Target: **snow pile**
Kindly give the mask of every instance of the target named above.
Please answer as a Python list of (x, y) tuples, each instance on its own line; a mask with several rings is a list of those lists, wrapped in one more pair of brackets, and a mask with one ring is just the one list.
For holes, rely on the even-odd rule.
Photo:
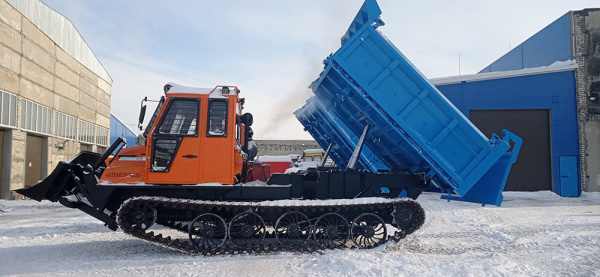
[[(286, 174), (290, 174), (297, 173), (301, 171), (305, 171), (309, 168), (317, 168), (321, 166), (322, 162), (323, 161), (304, 161), (302, 162), (298, 162), (294, 167), (290, 168), (285, 171)], [(327, 162), (325, 166), (332, 166), (332, 163)]]
[(304, 170), (306, 170), (306, 168), (296, 167), (292, 167), (288, 169), (285, 169), (287, 170), (283, 173), (288, 174), (292, 174), (299, 173)]

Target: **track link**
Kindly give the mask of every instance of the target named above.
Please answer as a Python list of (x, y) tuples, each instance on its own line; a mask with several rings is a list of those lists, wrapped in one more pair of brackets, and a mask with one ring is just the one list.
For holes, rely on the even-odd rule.
[[(191, 221), (198, 215), (208, 213), (220, 215), (229, 222), (232, 216), (245, 212), (252, 212), (265, 217), (266, 226), (273, 227), (276, 222), (271, 219), (287, 212), (294, 211), (310, 215), (313, 223), (318, 216), (328, 213), (337, 213), (347, 217), (348, 223), (357, 215), (368, 213), (374, 214), (381, 218), (386, 224), (399, 228), (392, 235), (388, 235), (379, 245), (387, 241), (399, 241), (420, 228), (425, 220), (425, 213), (421, 206), (415, 201), (404, 199), (373, 199), (366, 201), (359, 199), (341, 201), (321, 200), (300, 200), (253, 202), (222, 202), (189, 200), (154, 197), (139, 197), (130, 199), (123, 203), (117, 214), (117, 221), (121, 229), (127, 234), (169, 248), (189, 253), (207, 256), (218, 255), (250, 254), (284, 252), (292, 252), (309, 253), (316, 252), (334, 247), (320, 245), (315, 242), (311, 233), (309, 241), (302, 244), (283, 245), (276, 240), (275, 231), (265, 231), (265, 240), (258, 245), (238, 245), (231, 243), (230, 238), (221, 246), (212, 248), (196, 247), (187, 239), (174, 238), (148, 230), (149, 225), (155, 224), (187, 234), (189, 230)], [(134, 211), (147, 209), (150, 207), (155, 211), (152, 224), (139, 225)], [(394, 216), (397, 210), (410, 211), (410, 220), (398, 225)], [(350, 248), (357, 247), (349, 240), (343, 245)]]

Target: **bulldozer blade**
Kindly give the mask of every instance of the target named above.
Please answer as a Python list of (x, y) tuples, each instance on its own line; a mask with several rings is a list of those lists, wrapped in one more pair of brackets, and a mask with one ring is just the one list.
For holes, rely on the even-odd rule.
[[(88, 167), (91, 171), (95, 171), (102, 166), (106, 166), (105, 160), (109, 157), (109, 155), (119, 148), (117, 154), (124, 143), (123, 139), (118, 137), (104, 154), (101, 154), (88, 151), (82, 151), (67, 162), (59, 162), (59, 164), (49, 176), (37, 184), (33, 186), (21, 189), (14, 190), (15, 192), (32, 199), (39, 201), (46, 199), (54, 202), (58, 201), (61, 197), (71, 194), (72, 190), (80, 184), (80, 188), (84, 193), (88, 197), (86, 186), (94, 186), (97, 182), (97, 178), (87, 181), (87, 184), (81, 184), (82, 179), (88, 179), (81, 176), (81, 168)], [(74, 171), (74, 169), (79, 172), (77, 177)]]
[(77, 184), (74, 179), (76, 176), (73, 170), (73, 166), (85, 167), (97, 163), (101, 156), (100, 154), (87, 151), (82, 151), (70, 160), (66, 162), (60, 162), (50, 175), (36, 185), (29, 187), (15, 190), (15, 192), (32, 199), (40, 201), (45, 199), (54, 202), (58, 201), (61, 196), (69, 195), (71, 190), (77, 186)]
[(120, 146), (124, 144), (124, 140), (119, 137), (103, 155), (88, 151), (82, 151), (67, 162), (60, 162), (49, 176), (34, 186), (15, 190), (14, 191), (22, 195), (37, 201), (48, 200), (54, 202), (59, 202), (63, 205), (69, 208), (76, 208), (100, 220), (113, 231), (118, 228), (117, 223), (114, 218), (104, 212), (106, 202), (106, 198), (102, 195), (99, 197), (95, 197), (98, 180), (101, 177), (102, 171), (106, 166), (106, 159)]
[(62, 196), (65, 189), (69, 189), (73, 187), (68, 185), (73, 177), (69, 164), (60, 161), (58, 165), (49, 176), (37, 184), (30, 187), (15, 190), (15, 192), (32, 199), (39, 201), (46, 199), (55, 203), (61, 195)]

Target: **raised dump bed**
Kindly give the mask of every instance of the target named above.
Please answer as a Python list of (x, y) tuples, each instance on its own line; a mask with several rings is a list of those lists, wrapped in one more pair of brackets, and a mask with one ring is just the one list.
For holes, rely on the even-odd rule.
[[(311, 132), (323, 148), (332, 142), (340, 148), (340, 156), (349, 156), (365, 126), (370, 125), (365, 145), (378, 159), (363, 156), (362, 163), (367, 164), (378, 160), (390, 169), (407, 169), (414, 172), (426, 172), (440, 188), (450, 188), (458, 195), (447, 198), (499, 205), (502, 201), (502, 193), (511, 165), (515, 162), (522, 142), (519, 137), (504, 129), (502, 139), (494, 134), (489, 140), (417, 70), (399, 50), (376, 29), (384, 23), (379, 18), (381, 11), (375, 0), (367, 0), (343, 37), (341, 48), (325, 60), (325, 69), (310, 86), (318, 100), (309, 100), (307, 106), (312, 106), (314, 101), (320, 102), (321, 110), (333, 115), (322, 120), (333, 127), (326, 127), (316, 135)], [(335, 140), (327, 140), (329, 130), (334, 134), (342, 130), (353, 134), (345, 136), (352, 142), (339, 143)], [(309, 132), (313, 127), (303, 117), (307, 113), (302, 111), (305, 107), (295, 113)]]
[[(311, 97), (303, 107), (295, 112), (296, 116), (305, 127), (305, 130), (309, 132), (321, 146), (326, 150), (331, 142), (332, 144), (329, 154), (329, 156), (339, 168), (346, 168), (347, 165), (358, 142), (359, 137), (346, 127), (346, 126), (336, 115), (331, 113), (326, 110), (316, 97)], [(389, 169), (379, 161), (376, 154), (366, 145), (362, 150), (357, 162), (356, 169), (360, 170), (364, 169), (372, 172)]]

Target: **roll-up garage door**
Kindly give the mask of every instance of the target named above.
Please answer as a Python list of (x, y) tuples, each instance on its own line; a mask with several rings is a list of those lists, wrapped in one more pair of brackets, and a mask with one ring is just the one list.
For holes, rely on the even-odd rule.
[(26, 142), (25, 172), (25, 187), (32, 186), (38, 183), (42, 178), (42, 160), (43, 138), (37, 136), (27, 135)]
[(552, 190), (552, 178), (550, 134), (550, 115), (549, 110), (541, 109), (533, 109), (527, 110), (470, 110), (469, 115), (469, 119), (489, 138), (493, 132), (501, 136), (502, 129), (507, 129), (524, 139), (523, 144), (516, 163), (512, 167), (505, 187), (505, 191), (529, 191)]

